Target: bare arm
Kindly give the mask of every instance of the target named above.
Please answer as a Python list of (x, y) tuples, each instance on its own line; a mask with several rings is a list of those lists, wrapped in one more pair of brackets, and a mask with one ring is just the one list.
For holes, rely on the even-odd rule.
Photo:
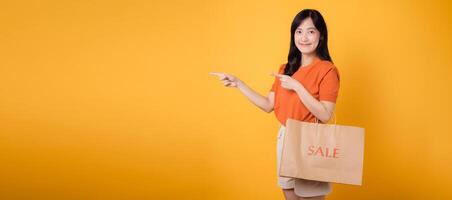
[(219, 77), (223, 82), (225, 87), (237, 87), (242, 94), (252, 103), (262, 110), (268, 113), (272, 112), (273, 111), (274, 101), (274, 92), (270, 92), (266, 97), (261, 95), (255, 91), (238, 78), (232, 75), (224, 73), (210, 73), (211, 75), (215, 75)]
[(309, 111), (321, 121), (326, 124), (330, 119), (335, 107), (335, 103), (327, 101), (320, 101), (316, 99), (307, 91), (305, 87), (300, 84), (300, 87), (296, 88), (295, 91), (297, 94), (299, 98)]
[(270, 92), (267, 96), (268, 97), (263, 96), (256, 92), (241, 81), (239, 81), (238, 87), (242, 94), (247, 97), (247, 99), (262, 110), (268, 113), (269, 113), (274, 110), (273, 109), (274, 103), (274, 99), (275, 95), (274, 92)]

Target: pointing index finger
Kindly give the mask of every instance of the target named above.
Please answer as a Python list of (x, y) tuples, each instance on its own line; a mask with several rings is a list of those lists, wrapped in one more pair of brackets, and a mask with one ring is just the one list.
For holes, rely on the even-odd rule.
[(222, 74), (217, 72), (209, 72), (209, 75), (222, 76)]
[(285, 75), (283, 75), (276, 73), (272, 73), (271, 76), (273, 76), (281, 78)]
[(225, 78), (227, 76), (223, 73), (217, 72), (210, 72), (209, 75), (213, 75), (219, 77), (221, 79)]
[(225, 80), (230, 79), (229, 75), (225, 73), (217, 72), (211, 72), (208, 74), (213, 75), (219, 77), (220, 80)]

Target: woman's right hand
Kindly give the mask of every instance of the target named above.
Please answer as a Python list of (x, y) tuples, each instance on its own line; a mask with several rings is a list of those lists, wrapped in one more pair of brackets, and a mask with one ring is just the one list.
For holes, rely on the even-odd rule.
[(273, 110), (274, 100), (274, 92), (270, 92), (267, 97), (263, 96), (256, 92), (235, 76), (226, 73), (216, 72), (211, 72), (210, 75), (214, 75), (219, 77), (219, 79), (224, 82), (223, 83), (225, 87), (237, 87), (247, 98), (249, 100), (255, 105), (264, 111), (268, 113), (272, 111)]
[(234, 76), (230, 74), (218, 72), (211, 72), (208, 74), (213, 75), (219, 77), (220, 80), (223, 81), (224, 86), (227, 87), (238, 87), (240, 83), (241, 85), (241, 80)]

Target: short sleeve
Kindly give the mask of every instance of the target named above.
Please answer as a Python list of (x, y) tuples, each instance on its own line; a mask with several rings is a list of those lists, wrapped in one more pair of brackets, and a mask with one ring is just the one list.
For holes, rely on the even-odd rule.
[(339, 73), (336, 67), (331, 67), (333, 68), (329, 69), (322, 79), (320, 83), (319, 90), (319, 100), (329, 101), (335, 103), (338, 96), (339, 89), (340, 85), (340, 78)]
[[(278, 85), (280, 85), (280, 82), (278, 78), (276, 76), (275, 79), (270, 90), (270, 92), (275, 92)], [(283, 74), (284, 73), (285, 65), (284, 63), (283, 65), (281, 65), (278, 72), (279, 74)]]

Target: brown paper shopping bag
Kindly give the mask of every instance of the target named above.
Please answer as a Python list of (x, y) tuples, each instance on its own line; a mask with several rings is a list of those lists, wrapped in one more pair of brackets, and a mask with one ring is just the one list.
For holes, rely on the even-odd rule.
[(364, 129), (359, 127), (304, 122), (291, 119), (286, 120), (286, 133), (284, 139), (280, 165), (280, 176), (297, 178), (320, 181), (357, 185), (362, 185), (363, 158), (364, 154)]

